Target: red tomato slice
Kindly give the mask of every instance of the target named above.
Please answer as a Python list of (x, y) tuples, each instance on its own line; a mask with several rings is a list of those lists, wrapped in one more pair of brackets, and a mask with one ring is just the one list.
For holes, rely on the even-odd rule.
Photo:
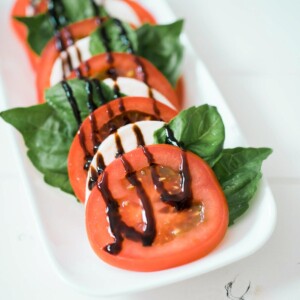
[[(125, 269), (139, 271), (157, 271), (182, 265), (196, 260), (208, 254), (220, 243), (226, 232), (228, 224), (228, 209), (226, 200), (222, 190), (211, 168), (201, 159), (193, 153), (185, 152), (187, 162), (190, 175), (190, 185), (192, 194), (190, 206), (180, 211), (162, 201), (158, 189), (154, 187), (148, 160), (144, 149), (138, 148), (116, 159), (109, 165), (98, 179), (98, 186), (93, 189), (86, 206), (86, 227), (89, 240), (93, 249), (98, 256), (106, 262), (114, 266)], [(151, 154), (161, 180), (169, 193), (175, 195), (174, 188), (178, 189), (177, 185), (180, 180), (179, 170), (182, 163), (182, 151), (177, 147), (169, 145), (152, 145), (146, 147), (147, 152)], [(143, 246), (141, 241), (135, 238), (134, 232), (146, 235), (150, 225), (154, 228), (155, 236), (151, 245)], [(131, 180), (135, 175), (148, 197), (147, 202), (138, 187), (131, 184), (126, 174), (130, 174)], [(114, 247), (119, 239), (119, 248)], [(152, 214), (153, 219), (146, 216)]]
[[(131, 123), (143, 120), (162, 120), (166, 122), (169, 121), (178, 113), (167, 106), (151, 99), (140, 97), (124, 97), (124, 98), (111, 101), (110, 103), (100, 107), (89, 117), (84, 120), (70, 148), (68, 159), (68, 171), (70, 182), (76, 196), (81, 202), (85, 202), (85, 194), (87, 171), (84, 167), (88, 160), (92, 160), (94, 153), (94, 141), (97, 140), (97, 144), (101, 143), (111, 132), (110, 127), (113, 123), (113, 129), (116, 130), (127, 123), (129, 118)], [(156, 115), (155, 108), (159, 110), (160, 114)]]
[[(19, 39), (22, 43), (28, 56), (33, 69), (36, 70), (40, 58), (29, 46), (27, 42), (27, 30), (25, 26), (21, 23), (17, 21), (12, 17), (17, 16), (26, 16), (26, 12), (30, 4), (31, 0), (17, 0), (14, 5), (11, 12), (11, 24)], [(134, 10), (142, 25), (144, 23), (156, 24), (156, 22), (152, 15), (139, 4), (133, 1), (127, 0), (122, 0)], [(35, 10), (35, 14), (42, 13), (47, 10), (47, 1), (41, 0), (41, 2), (36, 6)], [(83, 24), (81, 25), (84, 27), (87, 25)]]
[(123, 0), (123, 2), (124, 2), (130, 6), (135, 12), (139, 19), (142, 25), (144, 23), (156, 24), (156, 20), (155, 19), (148, 11), (135, 1), (131, 0)]
[[(17, 0), (14, 5), (11, 12), (11, 25), (22, 44), (29, 58), (32, 67), (35, 71), (38, 61), (39, 61), (39, 56), (31, 49), (26, 40), (27, 38), (27, 30), (25, 26), (21, 23), (14, 19), (15, 16), (26, 16), (26, 11), (27, 9), (30, 5), (30, 0)], [(45, 2), (41, 2), (36, 8), (36, 12), (38, 13), (44, 11), (46, 7)]]
[[(134, 78), (144, 82), (147, 77), (147, 84), (152, 88), (157, 90), (163, 95), (178, 109), (180, 109), (180, 102), (175, 91), (169, 82), (159, 70), (150, 62), (144, 58), (135, 56), (127, 53), (111, 53), (113, 64), (109, 61), (106, 53), (94, 56), (82, 64), (79, 68), (83, 76), (90, 77), (97, 77), (102, 80), (108, 77), (107, 71), (113, 68), (115, 72), (118, 76)], [(76, 78), (76, 73), (74, 71), (69, 78)], [(141, 68), (142, 65), (143, 71)]]
[[(37, 67), (37, 73), (36, 82), (38, 94), (38, 98), (40, 103), (44, 102), (44, 90), (50, 86), (50, 78), (52, 70), (55, 60), (59, 57), (60, 53), (56, 47), (56, 41), (53, 37), (47, 44), (41, 55), (40, 61)], [(71, 35), (73, 40), (76, 41), (89, 35), (96, 29), (99, 25), (96, 18), (90, 18), (92, 19), (87, 19), (67, 26), (68, 31)], [(62, 30), (62, 36), (64, 36), (64, 30)]]

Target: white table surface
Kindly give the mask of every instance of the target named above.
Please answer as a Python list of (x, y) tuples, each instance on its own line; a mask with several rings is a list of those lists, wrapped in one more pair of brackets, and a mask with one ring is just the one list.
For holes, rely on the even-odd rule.
[[(239, 299), (250, 283), (250, 288), (243, 300), (255, 299), (264, 300), (300, 299), (300, 246), (299, 239), (300, 217), (300, 160), (297, 156), (300, 152), (300, 120), (298, 116), (300, 109), (300, 2), (296, 0), (287, 1), (283, 0), (168, 0), (177, 15), (186, 19), (186, 32), (199, 55), (206, 64), (229, 105), (250, 145), (255, 146), (268, 146), (274, 148), (274, 153), (264, 165), (264, 173), (269, 182), (276, 200), (278, 212), (278, 221), (273, 235), (263, 248), (251, 256), (224, 268), (190, 280), (154, 290), (110, 299), (171, 299), (212, 300)], [(78, 293), (62, 281), (52, 267), (40, 241), (29, 203), (13, 156), (13, 144), (6, 124), (0, 119), (0, 198), (1, 202), (0, 219), (0, 299), (28, 299), (87, 300), (96, 298)], [(225, 287), (227, 283), (234, 280), (232, 294), (237, 297), (227, 297)]]

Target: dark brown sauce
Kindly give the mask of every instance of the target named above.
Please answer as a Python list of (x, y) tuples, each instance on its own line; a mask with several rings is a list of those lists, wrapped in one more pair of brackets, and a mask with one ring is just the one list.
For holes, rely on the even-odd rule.
[(114, 133), (119, 128), (125, 125), (127, 125), (127, 120), (129, 119), (132, 123), (140, 121), (149, 120), (158, 120), (155, 116), (148, 114), (136, 111), (127, 111), (125, 110), (124, 112), (117, 115), (112, 118), (105, 124), (100, 128), (98, 129), (99, 135), (100, 135), (102, 140), (108, 136), (110, 134)]
[(82, 122), (81, 116), (77, 101), (76, 100), (73, 94), (73, 91), (70, 85), (64, 80), (61, 83), (62, 86), (65, 92), (68, 102), (69, 102), (73, 112), (73, 114), (77, 122), (79, 128)]
[[(90, 176), (88, 180), (88, 189), (91, 190), (94, 186), (96, 182), (99, 175), (103, 173), (103, 172), (106, 167), (104, 162), (103, 155), (99, 152), (97, 152), (96, 165), (96, 169), (92, 166), (91, 165)], [(144, 146), (145, 144), (143, 135), (138, 125), (134, 124), (132, 127), (132, 129), (136, 137), (137, 142), (137, 146)], [(118, 134), (116, 132), (115, 134), (115, 140), (117, 147), (117, 152), (115, 156), (117, 157), (121, 155), (125, 152), (122, 145), (121, 140)]]
[(180, 211), (185, 209), (190, 208), (192, 201), (191, 178), (188, 164), (185, 151), (181, 151), (181, 162), (179, 170), (180, 178), (181, 178), (180, 187), (181, 191), (176, 194), (169, 194), (168, 190), (165, 189), (163, 182), (159, 180), (160, 177), (157, 171), (155, 162), (152, 155), (146, 147), (142, 147), (143, 152), (149, 163), (151, 170), (151, 174), (153, 182), (157, 190), (160, 194), (160, 197), (163, 202), (174, 207), (176, 210)]
[(117, 152), (115, 156), (117, 158), (124, 154), (125, 152), (123, 147), (122, 142), (120, 138), (120, 137), (116, 131), (114, 135), (115, 139), (115, 143), (117, 148)]
[(127, 179), (136, 189), (138, 195), (141, 200), (143, 206), (145, 218), (145, 224), (146, 228), (143, 232), (139, 232), (134, 228), (128, 225), (123, 221), (119, 211), (119, 204), (112, 196), (108, 187), (107, 180), (108, 175), (104, 172), (100, 181), (97, 186), (106, 204), (107, 209), (106, 209), (111, 231), (111, 232), (115, 239), (114, 243), (109, 244), (104, 247), (104, 250), (113, 255), (117, 255), (122, 249), (122, 243), (125, 238), (135, 241), (140, 241), (145, 246), (151, 246), (156, 236), (156, 227), (153, 209), (149, 198), (141, 183), (138, 179), (136, 174), (124, 156), (119, 156), (122, 162), (125, 170)]
[[(73, 46), (75, 47), (77, 56), (79, 62), (83, 61), (82, 60), (81, 54), (79, 50), (76, 46), (74, 39), (70, 31), (67, 27), (68, 21), (64, 13), (65, 8), (61, 0), (48, 0), (48, 12), (50, 21), (54, 30), (55, 44), (57, 51), (65, 53), (65, 58), (61, 56), (62, 62), (62, 67), (63, 79), (66, 79), (66, 74), (74, 69), (71, 57), (68, 51), (68, 47)], [(81, 78), (82, 76), (81, 71), (79, 69), (75, 70), (77, 78)], [(61, 30), (59, 29), (64, 28)]]
[[(145, 218), (145, 230), (141, 233), (132, 227), (130, 227), (123, 221), (119, 211), (119, 204), (112, 196), (109, 189), (107, 181), (107, 174), (104, 172), (97, 185), (98, 189), (102, 195), (106, 204), (107, 209), (106, 209), (111, 231), (115, 239), (114, 243), (105, 246), (104, 250), (111, 254), (116, 255), (122, 250), (122, 243), (125, 237), (126, 238), (136, 241), (142, 242), (143, 246), (151, 246), (156, 237), (156, 223), (152, 205), (150, 199), (137, 176), (136, 172), (123, 155), (118, 156), (124, 167), (126, 174), (125, 176), (131, 185), (135, 187), (136, 192), (142, 204)], [(142, 146), (142, 150), (147, 160), (151, 170), (151, 176), (155, 187), (159, 194), (162, 201), (167, 204), (173, 206), (176, 210), (180, 211), (191, 207), (192, 201), (191, 180), (185, 151), (183, 149), (181, 155), (182, 160), (179, 168), (179, 172), (181, 180), (180, 185), (182, 190), (177, 194), (170, 194), (164, 187), (163, 183), (159, 180), (159, 176), (156, 163), (151, 153), (146, 146)], [(140, 133), (138, 128), (137, 133), (138, 131), (137, 137)]]
[(127, 45), (127, 52), (133, 55), (134, 55), (134, 60), (137, 65), (137, 70), (140, 75), (141, 75), (142, 79), (142, 80), (148, 87), (148, 97), (153, 99), (153, 105), (154, 111), (157, 116), (160, 116), (160, 112), (157, 106), (157, 104), (153, 94), (152, 89), (149, 85), (148, 82), (148, 75), (145, 69), (144, 65), (139, 57), (135, 55), (135, 52), (132, 44), (129, 38), (126, 30), (122, 23), (119, 19), (114, 18), (113, 20), (115, 24), (119, 27), (120, 31), (120, 38), (125, 45)]
[(106, 167), (102, 154), (99, 151), (96, 155), (96, 161), (97, 167), (91, 166), (91, 170), (90, 168), (91, 173), (88, 182), (88, 188), (90, 191), (94, 187), (97, 182), (98, 176), (103, 173)]
[(184, 144), (181, 142), (180, 142), (175, 138), (173, 130), (167, 125), (165, 125), (164, 128), (166, 132), (166, 141), (164, 141), (168, 144), (172, 144), (170, 145), (176, 146), (184, 150)]
[(100, 103), (100, 107), (101, 106), (107, 103), (105, 95), (99, 80), (94, 78), (93, 80), (92, 78), (92, 81), (94, 85), (99, 98)]
[[(63, 80), (61, 84), (65, 92), (67, 98), (72, 110), (74, 117), (76, 120), (78, 127), (79, 128), (80, 128), (81, 124), (82, 124), (82, 120), (79, 107), (77, 102), (74, 96), (73, 91), (71, 87), (67, 82)], [(78, 135), (80, 145), (84, 153), (85, 158), (85, 162), (83, 168), (84, 170), (88, 170), (89, 167), (92, 160), (93, 156), (88, 150), (86, 146), (86, 138), (84, 132), (79, 129), (77, 133)]]
[(92, 81), (88, 79), (84, 79), (85, 81), (85, 88), (88, 98), (87, 102), (88, 108), (91, 114), (97, 107), (97, 106), (94, 101), (93, 96), (93, 86)]
[(132, 129), (133, 129), (134, 132), (136, 137), (137, 142), (137, 146), (144, 146), (145, 144), (144, 137), (139, 127), (137, 126), (139, 125), (134, 124)]

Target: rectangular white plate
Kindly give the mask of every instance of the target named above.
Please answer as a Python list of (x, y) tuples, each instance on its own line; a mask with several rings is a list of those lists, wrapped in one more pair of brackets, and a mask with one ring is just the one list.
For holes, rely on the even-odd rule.
[[(140, 291), (165, 285), (206, 273), (236, 261), (251, 254), (261, 247), (271, 234), (275, 223), (276, 213), (274, 200), (267, 183), (263, 180), (256, 196), (251, 203), (251, 207), (239, 221), (229, 229), (223, 242), (209, 255), (197, 261), (177, 268), (151, 273), (140, 273), (121, 270), (107, 265), (96, 257), (89, 245), (85, 231), (84, 212), (84, 206), (76, 202), (74, 198), (45, 184), (40, 173), (35, 170), (26, 156), (26, 149), (19, 135), (15, 134), (19, 151), (17, 157), (28, 192), (29, 197), (42, 240), (53, 264), (61, 278), (76, 289), (89, 294), (98, 295), (114, 295)], [(0, 101), (6, 101), (6, 108), (31, 105), (36, 102), (34, 80), (34, 75), (30, 68), (25, 53), (16, 39), (9, 25), (9, 9), (12, 4), (12, 0), (8, 0), (0, 4), (0, 40), (5, 41), (0, 48)], [(182, 38), (185, 47), (185, 58), (183, 70), (186, 86), (186, 107), (206, 103), (217, 106), (224, 120), (226, 131), (226, 147), (245, 146), (245, 140), (223, 98), (204, 65), (199, 59), (192, 48), (186, 36)], [(143, 0), (142, 4), (150, 10), (160, 23), (168, 23), (176, 19), (167, 4), (162, 0), (158, 0), (150, 6), (149, 1)]]

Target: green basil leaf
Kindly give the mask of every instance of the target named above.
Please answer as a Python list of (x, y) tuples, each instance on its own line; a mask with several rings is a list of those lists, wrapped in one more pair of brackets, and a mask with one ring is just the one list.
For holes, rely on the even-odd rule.
[[(32, 163), (44, 176), (45, 182), (62, 190), (68, 193), (73, 193), (68, 177), (67, 166), (67, 160), (69, 149), (78, 129), (78, 124), (74, 115), (66, 94), (61, 84), (57, 85), (48, 89), (46, 93), (47, 103), (23, 108), (17, 108), (1, 112), (0, 115), (4, 120), (16, 128), (22, 135), (28, 150), (27, 154)], [(82, 121), (89, 115), (89, 110), (87, 105), (88, 101), (86, 89), (86, 82), (83, 80), (75, 79), (68, 82), (81, 114)], [(92, 91), (93, 101), (97, 107), (110, 100), (114, 99), (114, 93), (108, 86), (100, 82), (99, 84), (101, 88), (102, 96), (100, 97), (97, 89), (95, 83), (92, 83)]]
[(238, 217), (242, 215), (249, 207), (249, 202), (254, 196), (258, 186), (259, 181), (262, 175), (261, 171), (262, 163), (272, 152), (272, 150), (268, 148), (243, 148), (240, 147), (232, 149), (227, 149), (223, 150), (221, 158), (215, 165), (213, 169), (224, 191), (229, 207), (229, 225), (232, 225)]
[(145, 24), (136, 30), (138, 45), (138, 50), (137, 54), (147, 59), (155, 65), (165, 76), (174, 87), (181, 73), (181, 65), (183, 57), (183, 46), (180, 41), (180, 37), (183, 27), (183, 20), (180, 20), (173, 23), (165, 25), (155, 25)]
[[(100, 28), (96, 29), (91, 35), (90, 46), (90, 51), (92, 55), (100, 54), (107, 52), (101, 36), (101, 30), (104, 29), (108, 38), (108, 46), (111, 51), (118, 52), (128, 52), (130, 53), (133, 49), (134, 53), (137, 49), (137, 42), (136, 35), (133, 29), (131, 29), (130, 25), (126, 23), (121, 22), (123, 28), (123, 29), (118, 25), (113, 19), (109, 19), (102, 24)], [(122, 29), (126, 31), (126, 35), (122, 34)]]
[(28, 33), (27, 36), (27, 41), (32, 50), (37, 54), (40, 55), (47, 43), (51, 38), (54, 34), (54, 31), (49, 19), (49, 16), (46, 14), (41, 14), (31, 17), (15, 17), (15, 19), (23, 23), (27, 28)]
[[(75, 135), (78, 128), (78, 124), (75, 117), (71, 106), (69, 102), (65, 91), (61, 83), (59, 83), (54, 86), (46, 90), (45, 94), (45, 98), (48, 104), (55, 109), (60, 118), (70, 125), (73, 130)], [(67, 83), (69, 86), (76, 101), (80, 114), (81, 119), (84, 120), (89, 114), (88, 101), (87, 84), (85, 80), (75, 79), (67, 81)], [(94, 104), (98, 107), (107, 102), (115, 98), (113, 90), (104, 83), (99, 81), (99, 85), (96, 86), (94, 82), (90, 80), (92, 87), (91, 91), (92, 93), (92, 97)]]
[[(42, 51), (46, 45), (48, 41), (52, 38), (54, 34), (54, 30), (52, 24), (50, 20), (50, 16), (47, 12), (30, 17), (15, 16), (15, 19), (24, 24), (27, 28), (28, 35), (27, 36), (27, 40), (31, 48), (36, 54), (41, 55)], [(63, 8), (63, 14), (65, 19), (62, 25), (65, 26), (94, 16), (94, 11), (92, 6), (91, 1), (81, 0), (62, 0)], [(108, 15), (103, 6), (99, 6), (99, 15), (103, 17)]]
[(59, 188), (68, 193), (72, 193), (72, 189), (69, 183), (67, 168), (67, 157), (72, 140), (74, 136), (74, 132), (70, 126), (59, 118), (55, 110), (45, 103), (46, 104), (36, 105), (31, 107), (17, 108), (1, 112), (0, 115), (4, 120), (14, 126), (22, 135), (26, 145), (28, 148), (28, 156), (35, 167), (44, 174), (44, 180), (50, 184)]
[[(184, 149), (188, 150), (196, 154), (208, 162), (212, 166), (218, 159), (222, 150), (225, 137), (225, 131), (222, 119), (215, 107), (207, 105), (203, 105), (198, 107), (192, 107), (181, 112), (168, 123), (168, 127), (172, 130), (176, 139), (182, 144)], [(164, 127), (154, 132), (154, 138), (156, 143), (166, 143), (166, 131)]]

